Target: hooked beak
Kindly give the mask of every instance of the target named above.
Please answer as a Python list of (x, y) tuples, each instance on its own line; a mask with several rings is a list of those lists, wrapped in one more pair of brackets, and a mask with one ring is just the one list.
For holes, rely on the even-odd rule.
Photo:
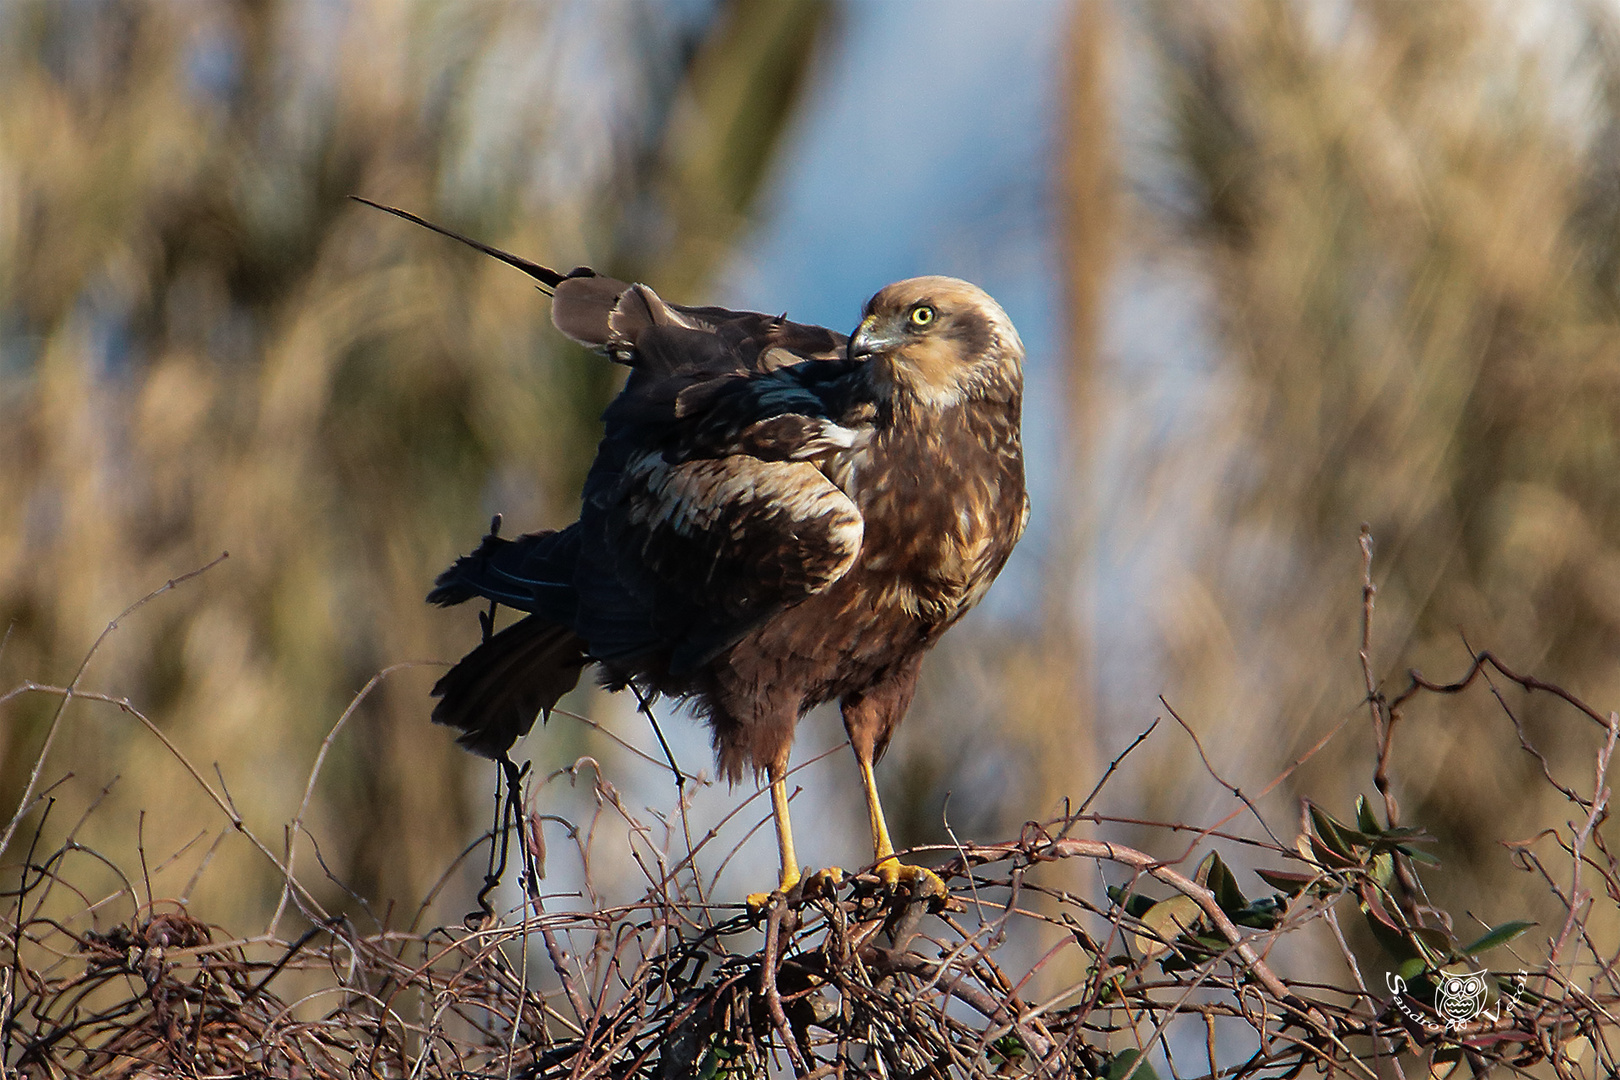
[(873, 314), (865, 317), (849, 341), (847, 355), (850, 360), (859, 360), (893, 350), (904, 342), (904, 332), (894, 327), (892, 319), (886, 324), (878, 315)]

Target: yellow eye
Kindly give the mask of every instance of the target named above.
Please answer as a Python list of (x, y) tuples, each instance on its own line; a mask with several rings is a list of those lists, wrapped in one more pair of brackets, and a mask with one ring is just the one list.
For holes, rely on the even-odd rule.
[(935, 309), (928, 305), (919, 305), (910, 312), (910, 324), (917, 329), (930, 325), (935, 319), (936, 315)]

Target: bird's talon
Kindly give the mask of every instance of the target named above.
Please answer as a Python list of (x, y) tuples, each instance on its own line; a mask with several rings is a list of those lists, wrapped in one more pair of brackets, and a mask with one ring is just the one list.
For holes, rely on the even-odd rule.
[(834, 866), (803, 875), (795, 874), (783, 880), (775, 891), (749, 894), (744, 901), (750, 913), (757, 917), (767, 912), (774, 900), (779, 899), (796, 906), (804, 900), (815, 897), (833, 897), (847, 876), (841, 868)]
[(949, 899), (949, 892), (942, 878), (930, 868), (900, 862), (897, 858), (891, 857), (877, 864), (875, 871), (880, 881), (887, 890), (896, 891), (902, 882), (908, 884), (912, 899), (944, 902)]
[(791, 868), (784, 871), (777, 887), (774, 891), (749, 894), (745, 899), (745, 903), (750, 913), (756, 917), (763, 915), (777, 899), (787, 900), (795, 895), (801, 879), (801, 873), (796, 869)]
[(835, 896), (838, 888), (847, 876), (841, 867), (831, 866), (808, 875), (803, 881), (801, 887), (801, 895), (805, 898), (824, 896), (830, 898)]

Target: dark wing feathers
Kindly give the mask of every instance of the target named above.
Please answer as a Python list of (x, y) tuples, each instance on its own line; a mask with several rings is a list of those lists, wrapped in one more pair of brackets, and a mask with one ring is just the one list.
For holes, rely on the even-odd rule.
[(661, 648), (671, 654), (670, 671), (678, 676), (711, 658), (761, 621), (823, 589), (844, 574), (859, 552), (864, 524), (852, 501), (819, 471), (814, 460), (831, 451), (857, 446), (871, 431), (842, 425), (846, 415), (870, 416), (859, 400), (866, 384), (845, 356), (843, 335), (754, 313), (669, 306), (644, 286), (629, 287), (609, 318), (609, 353), (633, 336), (636, 348), (621, 357), (634, 369), (624, 389), (604, 413), (604, 437), (586, 484), (580, 522), (589, 563), (576, 578), (582, 593), (575, 625), (597, 657), (609, 661)]
[(841, 333), (757, 313), (668, 304), (651, 289), (577, 269), (566, 275), (444, 229), (405, 211), (360, 199), (515, 265), (553, 293), (553, 322), (564, 335), (632, 368), (631, 378), (604, 415), (605, 434), (586, 482), (580, 521), (564, 530), (505, 539), (492, 535), (438, 577), (429, 601), (448, 606), (481, 596), (532, 614), (487, 639), (437, 682), (434, 720), (463, 729), (462, 744), (486, 756), (499, 756), (571, 687), (588, 659), (604, 661), (615, 679), (614, 661), (656, 651), (668, 653), (672, 675), (690, 671), (733, 643), (760, 621), (827, 587), (851, 566), (860, 550), (865, 524), (854, 503), (820, 471), (825, 455), (860, 446), (869, 435), (872, 407)]
[(553, 300), (552, 321), (563, 334), (630, 366), (663, 375), (711, 370), (760, 373), (807, 360), (831, 360), (844, 358), (847, 337), (824, 328), (790, 322), (784, 317), (712, 307), (691, 307), (669, 304), (649, 288), (577, 270), (557, 284)]
[(770, 460), (810, 460), (831, 449), (848, 449), (859, 444), (870, 429), (859, 392), (865, 384), (854, 378), (858, 365), (843, 360), (800, 364), (744, 379), (733, 376), (705, 380), (679, 389), (668, 422), (677, 437), (665, 453), (681, 458), (743, 453)]
[(614, 279), (598, 276), (578, 276), (559, 283), (553, 295), (552, 318), (557, 329), (570, 338), (589, 347), (601, 349), (606, 347), (610, 337), (609, 320), (628, 284)]
[[(442, 575), (429, 599), (445, 605), (480, 596), (533, 613), (578, 635), (590, 657), (610, 664), (657, 650), (669, 654), (672, 674), (690, 671), (730, 645), (760, 621), (827, 587), (847, 570), (859, 552), (865, 523), (852, 501), (816, 467), (821, 456), (858, 446), (870, 433), (870, 410), (856, 366), (846, 359), (844, 335), (756, 313), (670, 305), (646, 287), (578, 273), (557, 283), (552, 316), (561, 332), (633, 368), (626, 386), (604, 413), (605, 433), (585, 486), (580, 521), (568, 529), (507, 540), (491, 536)], [(485, 643), (495, 660), (508, 658), (492, 643)]]
[[(845, 573), (859, 552), (865, 522), (853, 502), (808, 462), (767, 462), (743, 454), (670, 463), (655, 450), (638, 455), (620, 481), (620, 495), (605, 518), (607, 549), (615, 554), (614, 576), (648, 604), (657, 636), (673, 645), (672, 674), (683, 674), (735, 640), (762, 619), (823, 589)], [(582, 626), (593, 647), (599, 635)]]

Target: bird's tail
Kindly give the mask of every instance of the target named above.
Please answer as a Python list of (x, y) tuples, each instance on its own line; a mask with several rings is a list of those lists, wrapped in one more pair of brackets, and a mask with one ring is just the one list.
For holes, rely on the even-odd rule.
[(577, 608), (577, 590), (574, 584), (580, 552), (580, 531), (577, 524), (558, 532), (536, 532), (509, 540), (492, 533), (484, 537), (478, 548), (440, 574), (426, 600), (440, 606), (451, 606), (479, 597), (527, 612), (536, 613), (557, 624), (573, 625)]
[(584, 642), (570, 629), (531, 615), (496, 633), (465, 656), (438, 681), (431, 692), (441, 699), (433, 710), (432, 721), (462, 730), (457, 741), (470, 751), (496, 760), (531, 729), (537, 716), (548, 715), (560, 697), (575, 687), (587, 659)]

